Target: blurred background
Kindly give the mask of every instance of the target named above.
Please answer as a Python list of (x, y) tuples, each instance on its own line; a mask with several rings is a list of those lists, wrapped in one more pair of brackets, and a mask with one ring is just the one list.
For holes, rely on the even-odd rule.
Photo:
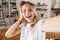
[[(6, 38), (4, 35), (7, 29), (14, 23), (18, 20), (21, 14), (19, 12), (19, 3), (22, 1), (29, 1), (35, 4), (36, 11), (39, 16), (43, 19), (48, 19), (46, 18), (53, 17), (59, 15), (60, 15), (60, 0), (0, 0), (0, 40), (19, 40), (20, 38), (20, 34), (15, 36), (11, 38)], [(49, 33), (48, 31), (46, 34), (46, 40), (60, 40), (60, 33), (56, 33), (52, 32)]]

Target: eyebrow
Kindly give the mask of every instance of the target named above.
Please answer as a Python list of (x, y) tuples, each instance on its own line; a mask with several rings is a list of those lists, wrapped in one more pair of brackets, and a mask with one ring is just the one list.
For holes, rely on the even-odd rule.
[[(33, 9), (29, 7), (28, 9)], [(26, 9), (21, 9), (24, 10)]]

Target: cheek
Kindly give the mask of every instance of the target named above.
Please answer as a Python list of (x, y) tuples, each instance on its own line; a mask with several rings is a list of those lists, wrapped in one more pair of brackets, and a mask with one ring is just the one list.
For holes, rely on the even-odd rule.
[(34, 19), (34, 14), (32, 16)]
[(32, 15), (32, 20), (34, 17), (34, 12)]
[(22, 16), (25, 17), (25, 14), (23, 12)]
[(32, 16), (34, 16), (34, 12), (32, 12)]

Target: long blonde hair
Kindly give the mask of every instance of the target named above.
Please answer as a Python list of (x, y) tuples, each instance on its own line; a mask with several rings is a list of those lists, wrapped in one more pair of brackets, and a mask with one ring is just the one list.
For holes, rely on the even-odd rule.
[[(20, 14), (22, 10), (23, 9), (21, 9), (24, 4), (29, 4), (30, 6), (35, 7), (35, 4), (32, 3), (28, 1), (21, 1), (20, 5), (19, 3), (20, 10)], [(36, 10), (35, 12), (32, 24), (31, 23), (32, 28), (36, 23), (39, 19), (40, 21), (40, 17), (37, 15)], [(23, 18), (21, 24), (22, 22), (25, 26), (27, 23), (27, 21)]]

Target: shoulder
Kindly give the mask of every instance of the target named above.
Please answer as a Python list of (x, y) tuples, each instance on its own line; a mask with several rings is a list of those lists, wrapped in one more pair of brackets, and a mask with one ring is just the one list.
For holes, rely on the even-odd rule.
[(37, 23), (36, 25), (38, 29), (44, 31), (43, 28), (43, 24), (46, 19), (40, 19)]
[(46, 19), (41, 19), (38, 21), (37, 22), (35, 25), (37, 26), (41, 26), (45, 20)]
[(36, 23), (42, 24), (45, 20), (46, 19), (41, 19)]

